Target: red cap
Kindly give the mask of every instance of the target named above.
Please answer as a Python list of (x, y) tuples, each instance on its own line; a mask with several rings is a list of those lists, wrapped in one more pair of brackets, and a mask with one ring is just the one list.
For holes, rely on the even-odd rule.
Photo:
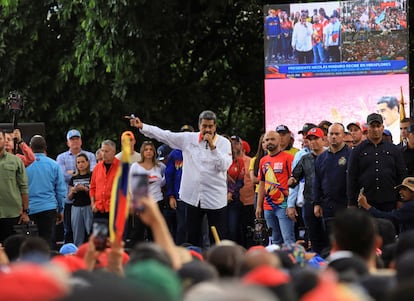
[(244, 140), (242, 140), (242, 145), (243, 149), (246, 154), (249, 154), (251, 150), (250, 146), (248, 142)]
[(315, 136), (319, 138), (323, 138), (324, 136), (324, 131), (321, 129), (317, 127), (313, 128), (312, 128), (307, 132), (306, 139), (307, 139), (311, 136)]
[(346, 130), (349, 130), (351, 126), (356, 126), (361, 129), (362, 133), (363, 132), (367, 131), (367, 127), (366, 127), (365, 123), (361, 122), (363, 123), (359, 122), (352, 122), (348, 124), (346, 128), (348, 129)]

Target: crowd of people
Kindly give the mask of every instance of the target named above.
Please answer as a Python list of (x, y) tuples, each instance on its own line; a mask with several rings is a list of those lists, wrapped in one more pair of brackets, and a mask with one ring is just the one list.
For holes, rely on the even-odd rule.
[[(76, 129), (69, 130), (65, 138), (69, 149), (57, 157), (56, 161), (47, 156), (47, 144), (44, 136), (34, 135), (27, 146), (19, 130), (9, 133), (0, 132), (0, 253), (0, 295), (8, 300), (84, 300), (97, 297), (104, 300), (141, 298), (147, 300), (234, 300), (242, 296), (246, 300), (256, 300), (259, 296), (265, 300), (316, 300), (330, 295), (335, 300), (403, 300), (414, 295), (410, 270), (413, 265), (414, 233), (414, 120), (407, 118), (400, 122), (400, 143), (392, 142), (391, 132), (383, 129), (387, 118), (377, 113), (369, 114), (364, 122), (355, 122), (345, 125), (324, 120), (317, 124), (306, 122), (299, 133), (303, 138), (303, 149), (293, 148), (294, 136), (287, 125), (282, 124), (260, 136), (255, 155), (250, 158), (251, 146), (235, 133), (224, 135), (218, 134), (217, 117), (213, 111), (203, 111), (199, 116), (197, 132), (192, 126), (184, 125), (177, 133), (144, 123), (139, 117), (130, 117), (131, 130), (122, 133), (121, 139), (129, 142), (131, 161), (129, 173), (132, 206), (120, 240), (107, 238), (113, 184), (122, 163), (114, 141), (103, 140), (98, 153), (82, 150), (82, 134)], [(32, 222), (38, 227), (38, 235), (17, 234), (17, 230)], [(134, 129), (148, 137), (136, 153)], [(62, 245), (56, 242), (56, 226), (59, 222), (64, 224), (64, 240)], [(163, 144), (156, 150), (154, 140)]]
[[(353, 34), (352, 39), (347, 42), (345, 47), (343, 47), (343, 61), (349, 62), (368, 61), (378, 61), (401, 60), (406, 60), (408, 52), (407, 37), (407, 32), (398, 31), (385, 34), (381, 32), (361, 34)], [(347, 38), (347, 33), (343, 35)]]
[(378, 3), (363, 1), (353, 1), (351, 2), (346, 2), (344, 7), (342, 9), (344, 13), (343, 16), (343, 27), (344, 31), (354, 32), (361, 31), (372, 31), (395, 30), (407, 29), (407, 15), (406, 8), (403, 6), (402, 1), (394, 1), (387, 4), (386, 2)]

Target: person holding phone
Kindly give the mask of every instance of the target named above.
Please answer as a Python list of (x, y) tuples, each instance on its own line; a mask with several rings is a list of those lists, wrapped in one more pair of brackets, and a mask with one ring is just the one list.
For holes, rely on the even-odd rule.
[(84, 153), (79, 153), (76, 157), (76, 174), (69, 180), (69, 190), (68, 199), (74, 200), (73, 201), (71, 212), (71, 222), (73, 234), (74, 244), (78, 246), (85, 242), (91, 231), (93, 215), (91, 205), (91, 200), (89, 194), (89, 188), (91, 179), (90, 162), (88, 156)]
[[(146, 175), (147, 177), (148, 188), (147, 193), (155, 199), (162, 213), (166, 204), (165, 203), (162, 188), (165, 184), (165, 165), (157, 160), (156, 153), (156, 149), (152, 141), (144, 141), (142, 144), (140, 149), (141, 157), (139, 161), (132, 164), (129, 172), (130, 178), (136, 175)], [(137, 217), (131, 217), (128, 224), (127, 239), (131, 245), (138, 241), (145, 241), (145, 230), (148, 234), (147, 238), (152, 239), (152, 235), (149, 229), (144, 226)], [(138, 200), (134, 200), (134, 190), (138, 187), (131, 187), (134, 185), (131, 185), (130, 190), (133, 200), (132, 199), (134, 205)], [(136, 209), (138, 207), (133, 205)], [(135, 181), (130, 182), (134, 183)]]
[(221, 239), (227, 237), (227, 171), (232, 162), (231, 144), (229, 140), (217, 133), (216, 115), (213, 111), (205, 110), (199, 116), (199, 132), (173, 132), (161, 129), (155, 126), (144, 124), (138, 117), (130, 118), (130, 125), (139, 129), (142, 133), (148, 137), (156, 139), (167, 144), (171, 147), (181, 149), (183, 153), (183, 158), (184, 164), (179, 194), (181, 198), (187, 205), (187, 212), (188, 242), (197, 246), (202, 246), (201, 224), (204, 216), (207, 216), (209, 226), (215, 226)]
[(369, 212), (373, 216), (377, 218), (384, 218), (390, 220), (395, 224), (397, 224), (399, 229), (399, 233), (414, 229), (414, 177), (406, 177), (401, 184), (395, 187), (399, 194), (402, 206), (398, 208), (388, 212), (380, 210), (373, 206), (369, 204), (365, 195), (363, 191), (359, 194), (358, 199), (358, 203), (359, 207), (363, 208)]

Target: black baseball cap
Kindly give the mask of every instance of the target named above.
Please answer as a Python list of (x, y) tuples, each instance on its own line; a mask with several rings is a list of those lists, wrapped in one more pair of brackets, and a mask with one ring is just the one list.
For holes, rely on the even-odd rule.
[(372, 113), (367, 116), (367, 124), (369, 125), (373, 123), (373, 122), (377, 122), (381, 124), (383, 124), (383, 119), (381, 115), (377, 113)]

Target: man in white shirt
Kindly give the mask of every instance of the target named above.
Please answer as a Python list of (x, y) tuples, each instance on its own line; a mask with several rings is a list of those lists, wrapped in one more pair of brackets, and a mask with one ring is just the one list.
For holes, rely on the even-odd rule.
[(313, 25), (306, 20), (306, 14), (302, 14), (299, 21), (295, 25), (293, 29), (292, 38), (292, 47), (295, 51), (295, 53), (298, 59), (298, 64), (302, 64), (306, 63), (309, 64), (313, 63), (313, 56), (312, 35), (313, 31), (312, 26)]
[(156, 139), (172, 147), (182, 150), (184, 162), (180, 189), (179, 193), (180, 197), (187, 205), (187, 214), (188, 242), (194, 245), (201, 246), (201, 224), (204, 216), (206, 215), (210, 226), (215, 226), (221, 239), (227, 237), (227, 171), (232, 162), (231, 145), (229, 140), (221, 136), (216, 133), (217, 126), (215, 113), (211, 111), (203, 111), (199, 116), (199, 132), (179, 132), (175, 133), (167, 130), (163, 130), (157, 127), (142, 123), (140, 119), (136, 117), (130, 120), (130, 125), (136, 127), (147, 137)]

